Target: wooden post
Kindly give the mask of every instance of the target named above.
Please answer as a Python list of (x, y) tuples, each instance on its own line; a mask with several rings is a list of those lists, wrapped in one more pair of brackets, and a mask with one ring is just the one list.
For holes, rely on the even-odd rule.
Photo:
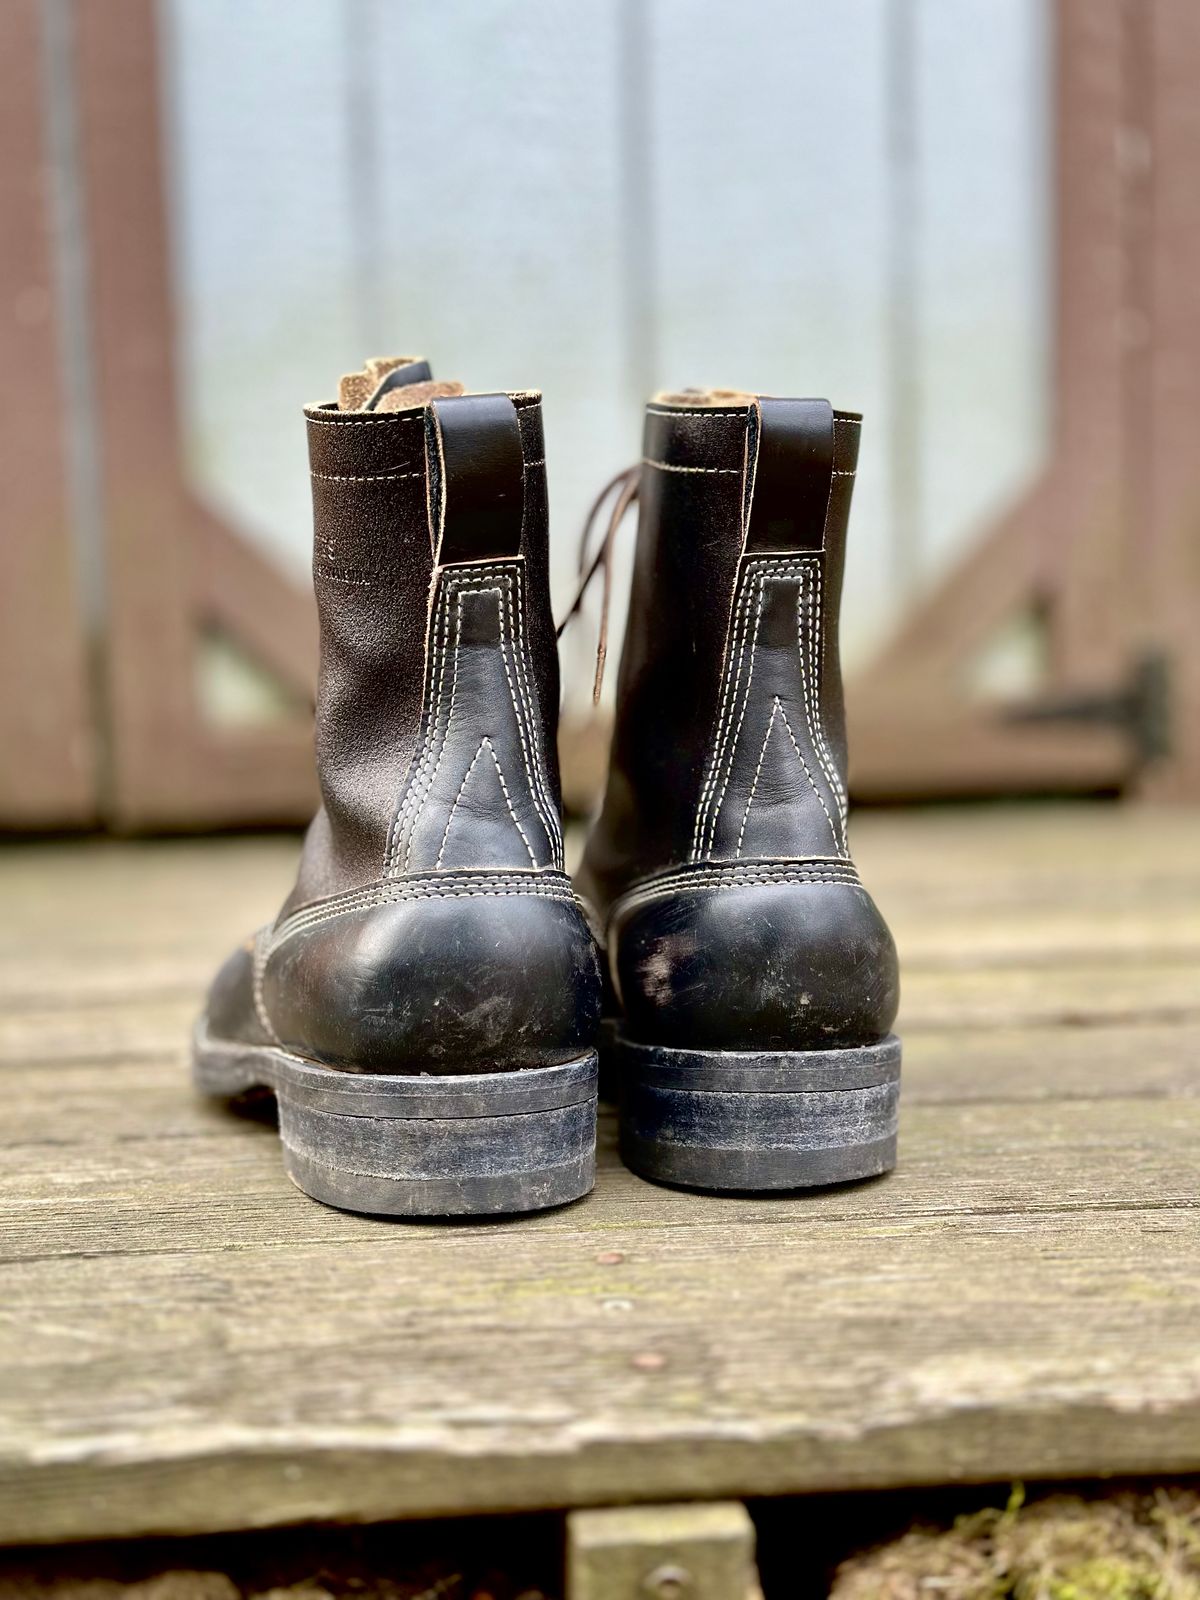
[[(1049, 459), (1045, 473), (934, 592), (906, 616), (891, 644), (849, 687), (852, 787), (861, 798), (1039, 789), (1126, 789), (1149, 795), (1200, 798), (1200, 634), (1191, 618), (1200, 589), (1200, 467), (1194, 441), (1200, 431), (1200, 114), (1194, 87), (1200, 64), (1200, 16), (1188, 0), (1057, 0), (1054, 87), (1054, 397)], [(1028, 712), (1056, 712), (1048, 721), (1015, 722), (1004, 707), (969, 697), (966, 667), (999, 625), (1023, 608), (1043, 618), (1049, 650), (1048, 680)], [(1169, 753), (1149, 758), (1135, 722), (1134, 684), (1145, 661), (1160, 661), (1168, 688)]]
[(0, 364), (0, 594), (5, 600), (0, 652), (0, 818), (10, 827), (84, 826), (97, 817), (96, 743), (87, 687), (87, 646), (69, 509), (59, 306), (52, 267), (52, 172), (45, 114), (38, 0), (6, 0), (0, 8), (0, 54), (5, 62), (4, 91), (0, 98)]
[(76, 0), (73, 9), (81, 171), (85, 195), (96, 396), (102, 440), (113, 820), (121, 827), (191, 826), (227, 822), (301, 820), (312, 808), (315, 788), (308, 721), (248, 731), (208, 728), (200, 717), (194, 683), (196, 634), (205, 623), (218, 622), (302, 697), (310, 692), (316, 651), (313, 602), (193, 497), (183, 471), (165, 199), (155, 0), (132, 0), (111, 9)]
[(744, 1506), (737, 1501), (576, 1511), (567, 1517), (567, 1600), (751, 1600), (758, 1595), (754, 1527)]
[(1154, 101), (1147, 108), (1146, 161), (1150, 192), (1147, 231), (1147, 299), (1153, 335), (1148, 342), (1146, 404), (1149, 420), (1144, 542), (1142, 552), (1145, 609), (1142, 621), (1144, 638), (1164, 653), (1169, 675), (1171, 749), (1165, 760), (1144, 775), (1143, 791), (1149, 797), (1166, 800), (1200, 799), (1200, 510), (1200, 219), (1200, 98), (1195, 91), (1200, 64), (1200, 11), (1192, 0), (1155, 0), (1154, 6), (1142, 8)]

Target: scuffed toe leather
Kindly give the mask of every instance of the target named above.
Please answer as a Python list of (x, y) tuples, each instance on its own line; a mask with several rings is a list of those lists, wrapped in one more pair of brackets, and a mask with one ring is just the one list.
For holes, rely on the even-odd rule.
[(233, 951), (219, 969), (210, 986), (205, 1011), (206, 1026), (210, 1035), (217, 1039), (263, 1045), (273, 1042), (257, 1016), (254, 997), (254, 961), (255, 939), (249, 939)]
[(656, 897), (633, 897), (618, 907), (610, 926), (609, 951), (630, 1038), (685, 1047), (732, 1050), (775, 1049), (795, 1050), (870, 1043), (886, 1036), (895, 1018), (900, 993), (895, 942), (869, 894), (856, 882), (822, 882), (816, 873), (810, 881), (752, 881), (728, 887), (673, 891)]
[(595, 943), (562, 874), (542, 874), (540, 882), (515, 883), (511, 877), (476, 875), (457, 885), (453, 878), (432, 879), (394, 901), (335, 914), (290, 932), (285, 924), (267, 958), (263, 984), (265, 1002), (282, 1044), (293, 1052), (330, 1065), (370, 1071), (469, 1073), (555, 1065), (572, 1059), (591, 1046), (599, 1021), (601, 984)]

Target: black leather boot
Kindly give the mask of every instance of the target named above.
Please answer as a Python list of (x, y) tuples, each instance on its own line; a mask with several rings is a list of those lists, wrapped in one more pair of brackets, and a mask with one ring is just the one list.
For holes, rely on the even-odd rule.
[(287, 1172), (310, 1196), (347, 1209), (407, 1215), (509, 1212), (554, 1205), (584, 1195), (593, 1184), (600, 973), (594, 942), (564, 870), (556, 746), (559, 672), (549, 598), (545, 471), (540, 399), (534, 394), (428, 397), (427, 367), (391, 374), (367, 403), (388, 408), (350, 412), (326, 405), (306, 411), (315, 518), (314, 576), (322, 638), (315, 743), (323, 803), (307, 834), (297, 882), (276, 920), (232, 955), (215, 979), (194, 1042), (195, 1077), (204, 1090), (229, 1096), (263, 1085), (276, 1092)]
[(898, 1005), (895, 944), (850, 859), (846, 834), (846, 750), (837, 627), (846, 533), (861, 421), (818, 400), (676, 396), (648, 407), (633, 592), (619, 679), (613, 751), (604, 808), (587, 844), (579, 886), (604, 916), (609, 969), (622, 1014), (616, 1047), (623, 1156), (644, 1177), (701, 1188), (776, 1189), (861, 1178), (891, 1169), (895, 1162), (900, 1045), (889, 1032)]

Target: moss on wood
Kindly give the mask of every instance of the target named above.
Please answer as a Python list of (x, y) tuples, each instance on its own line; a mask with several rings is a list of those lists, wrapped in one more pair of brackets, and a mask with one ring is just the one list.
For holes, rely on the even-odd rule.
[(1121, 1494), (1093, 1501), (1059, 1494), (1026, 1506), (1019, 1485), (1004, 1509), (991, 1508), (958, 1518), (950, 1529), (915, 1528), (901, 1538), (844, 1562), (838, 1571), (829, 1600), (1200, 1600), (1200, 1495), (1181, 1489)]

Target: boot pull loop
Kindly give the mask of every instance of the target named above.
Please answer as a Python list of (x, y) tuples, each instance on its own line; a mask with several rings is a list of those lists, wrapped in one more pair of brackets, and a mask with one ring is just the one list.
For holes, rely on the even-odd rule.
[[(603, 570), (601, 607), (596, 662), (593, 684), (593, 704), (599, 703), (607, 656), (607, 644), (612, 582), (612, 558), (616, 537), (628, 511), (638, 498), (641, 472), (639, 463), (616, 474), (599, 493), (586, 516), (581, 534), (578, 559), (579, 583), (571, 604), (556, 628), (556, 637), (561, 637), (568, 624), (579, 611), (597, 571)], [(616, 494), (605, 534), (593, 559), (588, 563), (588, 550), (594, 525), (606, 500), (615, 490)]]
[(426, 406), (427, 489), (431, 546), (435, 567), (456, 563), (517, 557), (520, 553), (524, 506), (524, 462), (516, 408), (506, 394), (488, 394), (437, 398)]
[(744, 524), (743, 551), (818, 551), (823, 548), (825, 524), (833, 480), (834, 418), (831, 404), (824, 399), (801, 400), (758, 398), (751, 407), (747, 431), (743, 512)]

